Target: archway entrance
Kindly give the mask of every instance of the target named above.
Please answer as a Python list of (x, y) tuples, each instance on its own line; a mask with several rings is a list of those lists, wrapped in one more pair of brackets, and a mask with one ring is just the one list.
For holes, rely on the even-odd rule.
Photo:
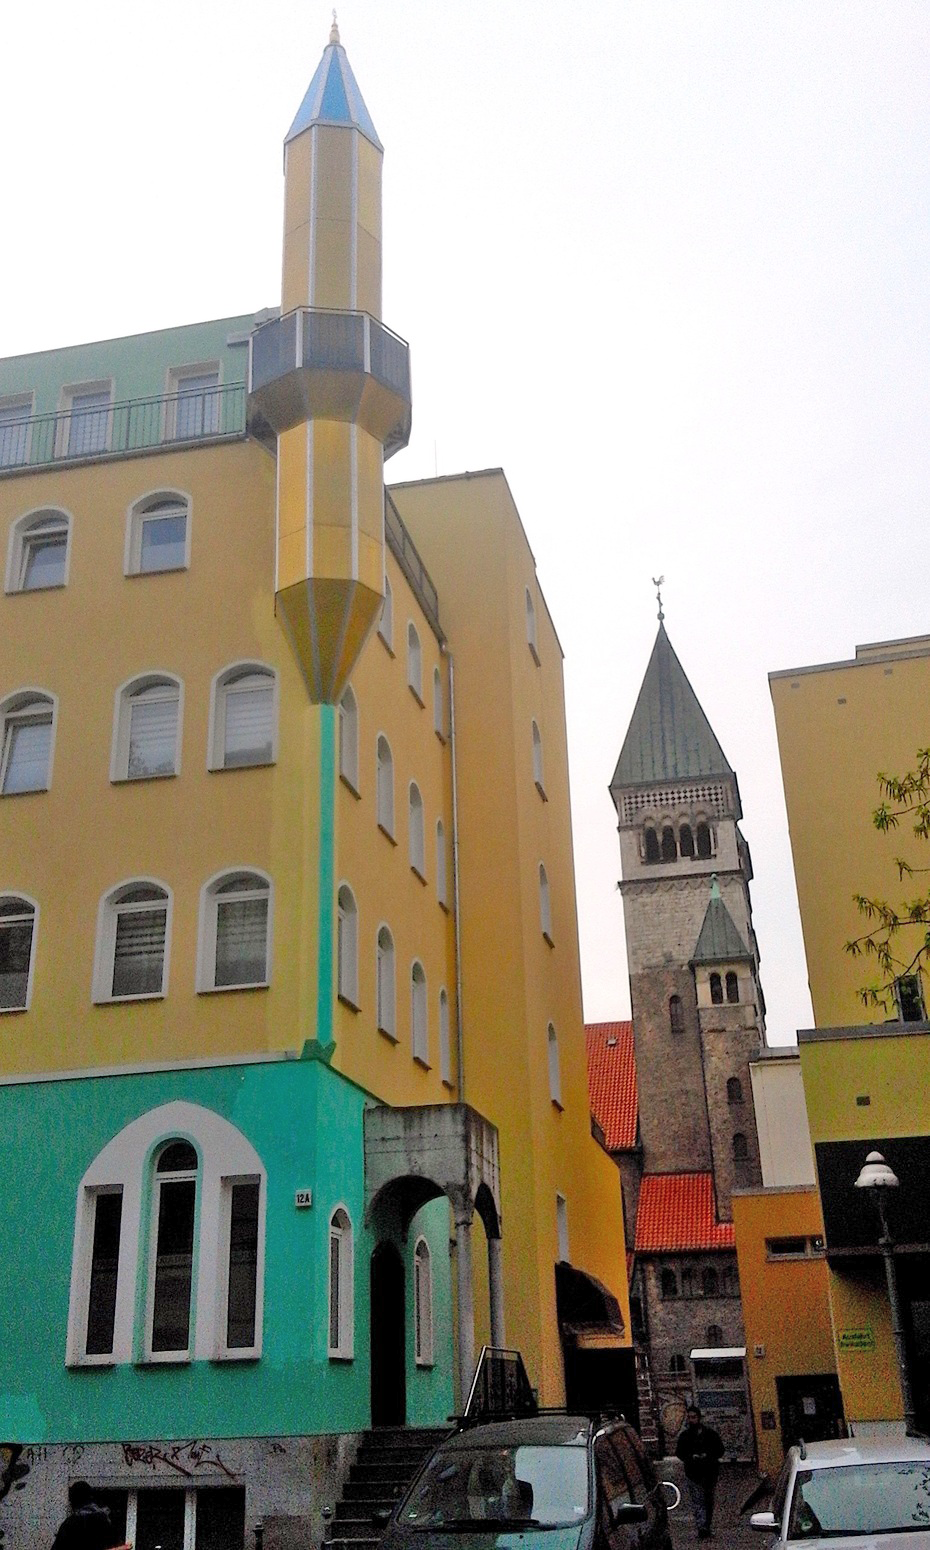
[(403, 1426), (406, 1422), (406, 1358), (405, 1273), (402, 1257), (394, 1244), (383, 1240), (376, 1247), (371, 1257), (370, 1276), (371, 1337), (370, 1344), (371, 1384), (371, 1420), (373, 1426)]

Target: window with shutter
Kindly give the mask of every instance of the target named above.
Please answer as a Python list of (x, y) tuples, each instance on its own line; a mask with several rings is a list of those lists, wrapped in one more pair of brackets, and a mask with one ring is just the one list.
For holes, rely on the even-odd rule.
[(24, 1010), (28, 1007), (34, 938), (36, 909), (32, 902), (24, 898), (9, 895), (0, 897), (0, 1012)]
[(9, 795), (48, 790), (51, 755), (54, 703), (48, 696), (21, 694), (9, 698), (2, 707), (2, 747), (0, 751), (0, 794)]

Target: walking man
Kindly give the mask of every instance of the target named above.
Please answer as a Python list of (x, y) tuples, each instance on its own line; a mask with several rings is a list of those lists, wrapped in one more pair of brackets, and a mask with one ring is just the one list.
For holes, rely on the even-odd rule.
[(686, 1412), (686, 1423), (678, 1438), (676, 1453), (684, 1466), (687, 1487), (699, 1539), (709, 1539), (712, 1535), (712, 1519), (716, 1486), (723, 1449), (722, 1439), (717, 1431), (703, 1423), (700, 1409), (692, 1404)]
[(69, 1513), (60, 1526), (53, 1543), (52, 1550), (104, 1550), (112, 1544), (113, 1538), (109, 1511), (94, 1501), (92, 1488), (86, 1481), (78, 1480), (71, 1484), (68, 1491)]

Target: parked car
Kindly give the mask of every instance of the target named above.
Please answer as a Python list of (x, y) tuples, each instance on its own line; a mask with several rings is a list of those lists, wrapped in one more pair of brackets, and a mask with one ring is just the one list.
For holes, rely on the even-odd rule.
[(525, 1550), (671, 1550), (665, 1494), (633, 1428), (620, 1419), (601, 1423), (582, 1415), (541, 1415), (465, 1426), (438, 1446), (390, 1517), (381, 1550), (489, 1550), (490, 1546), (517, 1544)]
[(802, 1444), (789, 1449), (773, 1494), (771, 1510), (751, 1515), (752, 1528), (771, 1534), (773, 1550), (784, 1544), (803, 1541), (807, 1550), (827, 1549), (827, 1543), (841, 1539), (850, 1550), (867, 1543), (870, 1550), (930, 1550), (930, 1443), (919, 1437), (877, 1442), (855, 1439)]

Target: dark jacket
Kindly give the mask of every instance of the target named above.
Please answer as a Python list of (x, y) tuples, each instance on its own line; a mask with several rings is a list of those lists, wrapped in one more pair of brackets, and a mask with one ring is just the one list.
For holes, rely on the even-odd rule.
[(696, 1426), (686, 1425), (679, 1436), (676, 1448), (677, 1457), (683, 1461), (686, 1476), (697, 1484), (706, 1484), (715, 1480), (719, 1471), (719, 1463), (724, 1450), (721, 1437), (715, 1430), (701, 1423)]
[(95, 1503), (91, 1502), (70, 1513), (62, 1523), (53, 1542), (52, 1550), (106, 1550), (113, 1544), (113, 1534), (109, 1510)]

